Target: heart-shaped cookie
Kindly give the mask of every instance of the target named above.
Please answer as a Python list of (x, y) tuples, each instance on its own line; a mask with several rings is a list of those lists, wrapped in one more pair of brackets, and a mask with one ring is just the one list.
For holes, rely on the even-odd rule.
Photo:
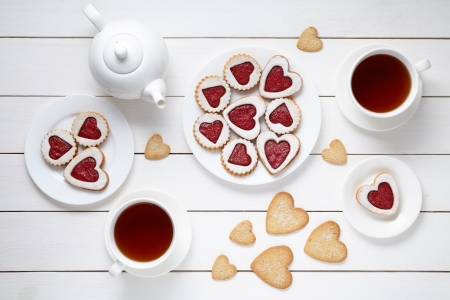
[(169, 145), (163, 143), (163, 141), (162, 137), (158, 134), (154, 134), (149, 140), (147, 143), (145, 150), (145, 158), (150, 159), (161, 159), (169, 155), (171, 150)]
[(330, 143), (330, 148), (327, 148), (322, 151), (321, 155), (324, 160), (331, 163), (336, 164), (345, 164), (347, 160), (347, 156), (345, 147), (344, 146), (340, 140), (336, 139)]
[(74, 158), (66, 167), (63, 174), (68, 183), (81, 188), (96, 191), (103, 190), (109, 184), (109, 176), (104, 170), (100, 169), (104, 162), (104, 153), (94, 146), (86, 149)]
[(256, 143), (256, 147), (260, 158), (267, 170), (273, 175), (279, 174), (282, 171), (295, 159), (300, 150), (300, 141), (296, 135), (290, 134), (286, 134), (279, 137), (274, 133), (270, 131), (263, 131), (258, 137)]
[(230, 240), (238, 244), (243, 245), (249, 245), (253, 244), (256, 240), (256, 236), (255, 235), (252, 231), (252, 224), (250, 221), (246, 220), (238, 224), (232, 231), (229, 236)]
[(268, 284), (279, 289), (286, 289), (291, 285), (293, 280), (291, 272), (288, 270), (288, 266), (293, 262), (293, 254), (290, 248), (286, 246), (276, 246), (268, 249), (263, 252), (257, 257), (253, 261), (250, 266), (254, 273), (261, 279)]
[(304, 248), (304, 252), (313, 258), (321, 261), (333, 263), (341, 262), (346, 259), (347, 253), (347, 249), (344, 243), (340, 242), (338, 239), (340, 235), (340, 227), (336, 222), (332, 221), (327, 221), (319, 226), (313, 230), (308, 239), (306, 243)]
[(357, 201), (365, 208), (371, 212), (382, 215), (391, 215), (395, 214), (398, 208), (400, 198), (398, 186), (395, 180), (391, 174), (387, 173), (380, 173), (375, 179), (373, 184), (361, 186), (358, 190), (356, 194)]
[(231, 93), (230, 88), (226, 81), (222, 78), (218, 76), (207, 76), (200, 81), (197, 86), (195, 92), (195, 97), (198, 104), (204, 111), (209, 112), (219, 112), (223, 110), (228, 104), (231, 98)]
[(227, 256), (223, 255), (220, 255), (215, 261), (212, 268), (212, 278), (216, 280), (224, 280), (229, 279), (235, 276), (237, 272), (237, 270), (235, 266), (231, 264), (229, 264), (229, 260)]
[(242, 137), (246, 139), (251, 140), (257, 137), (260, 132), (260, 127), (259, 118), (264, 114), (266, 107), (264, 100), (258, 96), (247, 96), (239, 99), (233, 102), (223, 111), (223, 115), (228, 124), (232, 130)]
[(266, 123), (270, 130), (278, 134), (284, 134), (292, 132), (299, 126), (302, 116), (301, 111), (296, 101), (286, 98), (274, 99), (276, 100), (271, 101), (267, 108), (265, 115), (265, 119)]
[(73, 121), (71, 130), (74, 137), (77, 142), (81, 145), (88, 147), (98, 146), (105, 141), (108, 135), (109, 129), (108, 123), (104, 117), (98, 113), (94, 112), (86, 112), (78, 115)]
[(55, 129), (48, 133), (44, 138), (41, 145), (41, 152), (45, 160), (49, 163), (56, 166), (61, 166), (67, 164), (76, 155), (77, 151), (77, 144), (71, 133), (63, 129)]
[(263, 97), (271, 99), (287, 97), (299, 91), (303, 84), (301, 76), (297, 73), (289, 71), (289, 62), (284, 56), (276, 55), (271, 58), (265, 67), (262, 73), (259, 89), (259, 94)]
[(322, 40), (318, 38), (318, 32), (316, 28), (314, 27), (309, 27), (303, 31), (298, 40), (297, 44), (297, 48), (304, 51), (309, 52), (313, 52), (321, 50), (323, 46)]
[(204, 114), (197, 119), (194, 125), (193, 132), (194, 130), (194, 136), (197, 142), (203, 147), (207, 149), (212, 150), (217, 149), (223, 146), (228, 141), (230, 134), (230, 130), (228, 125), (225, 119), (221, 115), (215, 114)]
[(244, 176), (249, 174), (256, 168), (258, 156), (255, 148), (251, 142), (243, 139), (236, 139), (232, 140), (226, 144), (222, 151), (221, 159), (223, 167), (231, 174), (237, 176)]
[(298, 230), (304, 227), (308, 223), (309, 219), (308, 213), (304, 210), (300, 208), (294, 208), (294, 199), (289, 193), (285, 192), (280, 192), (275, 195), (270, 204), (267, 211), (266, 218), (266, 229), (267, 233), (274, 234), (284, 234), (293, 232)]
[(224, 77), (231, 87), (238, 90), (248, 90), (254, 87), (258, 82), (261, 75), (261, 71), (258, 62), (252, 57), (246, 54), (237, 54), (230, 58), (226, 63), (224, 67)]

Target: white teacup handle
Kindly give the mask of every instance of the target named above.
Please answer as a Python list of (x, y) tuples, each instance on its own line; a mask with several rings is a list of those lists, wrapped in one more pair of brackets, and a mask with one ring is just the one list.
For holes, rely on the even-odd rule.
[(122, 272), (124, 270), (125, 266), (123, 263), (118, 260), (116, 260), (116, 262), (110, 267), (109, 272), (110, 275), (115, 278), (115, 277), (119, 276)]
[(83, 11), (86, 16), (99, 31), (102, 31), (108, 24), (107, 20), (99, 13), (91, 3), (88, 3), (83, 9)]
[(420, 61), (416, 63), (415, 64), (416, 71), (420, 73), (430, 68), (431, 66), (430, 61), (427, 59), (423, 59), (425, 60)]

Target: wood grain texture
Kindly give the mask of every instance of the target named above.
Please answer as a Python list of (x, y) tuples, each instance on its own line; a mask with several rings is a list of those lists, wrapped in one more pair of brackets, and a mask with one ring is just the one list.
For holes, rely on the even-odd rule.
[[(447, 18), (450, 13), (450, 7), (446, 1), (374, 1), (341, 1), (325, 0), (313, 1), (265, 0), (261, 1), (255, 0), (244, 1), (234, 0), (215, 1), (213, 6), (209, 0), (186, 1), (178, 0), (159, 1), (155, 0), (133, 0), (125, 2), (118, 0), (97, 0), (92, 3), (108, 21), (113, 21), (124, 18), (134, 18), (153, 26), (166, 37), (297, 37), (306, 28), (314, 25), (322, 37), (423, 37), (446, 38), (450, 37), (447, 25)], [(33, 1), (19, 0), (2, 0), (0, 8), (0, 36), (92, 36), (98, 32), (81, 11), (87, 1), (82, 0), (66, 1), (37, 0)]]
[[(448, 55), (450, 48), (450, 40), (400, 40), (378, 39), (374, 40), (344, 39), (334, 39), (324, 40), (324, 47), (320, 52), (310, 53), (301, 51), (296, 48), (296, 39), (233, 39), (220, 38), (216, 39), (166, 39), (170, 57), (168, 73), (166, 79), (168, 96), (183, 96), (194, 91), (186, 90), (197, 71), (212, 58), (225, 51), (238, 47), (255, 46), (277, 50), (291, 60), (297, 60), (312, 78), (320, 96), (335, 96), (335, 87), (336, 75), (343, 60), (352, 52), (360, 47), (372, 44), (389, 44), (402, 50), (415, 61), (429, 58), (432, 68), (422, 73), (424, 96), (450, 96), (450, 86), (447, 81), (450, 62)], [(0, 63), (2, 70), (0, 74), (0, 95), (59, 95), (80, 94), (107, 95), (95, 82), (88, 68), (88, 52), (92, 39), (11, 39), (0, 39), (1, 56)], [(218, 76), (223, 70), (218, 70)]]
[[(450, 226), (450, 219), (447, 213), (421, 213), (416, 221), (409, 230), (396, 237), (388, 239), (375, 239), (366, 237), (358, 233), (347, 221), (343, 213), (331, 212), (324, 213), (309, 212), (310, 222), (302, 229), (289, 235), (270, 235), (265, 232), (265, 212), (189, 212), (194, 235), (189, 253), (176, 270), (210, 270), (215, 259), (221, 254), (225, 254), (238, 270), (250, 270), (250, 264), (256, 256), (269, 247), (279, 245), (287, 245), (293, 250), (294, 260), (290, 266), (290, 270), (320, 270), (335, 271), (340, 270), (413, 271), (450, 271), (450, 260), (435, 259), (445, 257), (450, 250), (450, 244), (445, 242), (445, 229)], [(71, 212), (11, 213), (0, 213), (0, 235), (2, 239), (0, 246), (0, 271), (42, 271), (107, 270), (113, 262), (106, 250), (104, 238), (104, 227), (107, 212)], [(340, 240), (345, 243), (348, 249), (348, 256), (344, 262), (336, 264), (325, 263), (312, 259), (303, 252), (304, 245), (311, 231), (319, 225), (328, 220), (336, 221), (341, 227)], [(245, 247), (231, 242), (228, 237), (234, 226), (244, 220), (251, 220), (257, 240), (253, 246)]]

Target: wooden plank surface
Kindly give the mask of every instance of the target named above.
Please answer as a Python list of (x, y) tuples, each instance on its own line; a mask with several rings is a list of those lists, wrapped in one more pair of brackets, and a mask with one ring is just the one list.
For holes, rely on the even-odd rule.
[[(236, 265), (238, 270), (250, 270), (250, 264), (256, 256), (269, 247), (280, 245), (287, 245), (293, 250), (294, 260), (290, 267), (291, 270), (320, 270), (335, 271), (340, 270), (361, 271), (450, 271), (450, 260), (444, 259), (450, 250), (450, 245), (443, 236), (450, 225), (449, 213), (421, 213), (411, 228), (399, 236), (388, 239), (375, 239), (364, 236), (351, 227), (342, 212), (309, 212), (310, 220), (306, 227), (297, 232), (286, 235), (270, 235), (265, 232), (265, 212), (189, 212), (194, 234), (189, 254), (175, 270), (210, 270), (215, 259), (221, 254), (227, 255), (231, 263)], [(104, 238), (104, 227), (107, 212), (58, 212), (20, 213), (2, 212), (0, 216), (0, 235), (2, 239), (0, 246), (0, 271), (91, 271), (107, 270), (113, 262), (106, 250)], [(337, 264), (324, 263), (311, 258), (303, 252), (304, 244), (313, 229), (328, 220), (336, 221), (341, 227), (340, 240), (344, 242), (348, 249), (348, 257), (344, 262)], [(228, 236), (235, 225), (244, 220), (251, 220), (257, 240), (254, 245), (247, 247), (235, 244), (229, 240)]]

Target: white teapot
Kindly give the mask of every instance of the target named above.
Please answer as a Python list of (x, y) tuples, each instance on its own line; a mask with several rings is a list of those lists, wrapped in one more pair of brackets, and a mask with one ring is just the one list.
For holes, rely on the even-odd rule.
[(89, 66), (92, 74), (96, 81), (108, 94), (121, 99), (137, 99), (141, 98), (150, 102), (154, 102), (160, 110), (165, 107), (166, 86), (163, 80), (167, 70), (168, 60), (168, 52), (163, 38), (159, 33), (142, 22), (130, 19), (123, 19), (108, 24), (105, 18), (100, 15), (93, 5), (89, 3), (84, 7), (83, 11), (87, 17), (100, 32), (96, 34), (92, 42), (89, 53)]

